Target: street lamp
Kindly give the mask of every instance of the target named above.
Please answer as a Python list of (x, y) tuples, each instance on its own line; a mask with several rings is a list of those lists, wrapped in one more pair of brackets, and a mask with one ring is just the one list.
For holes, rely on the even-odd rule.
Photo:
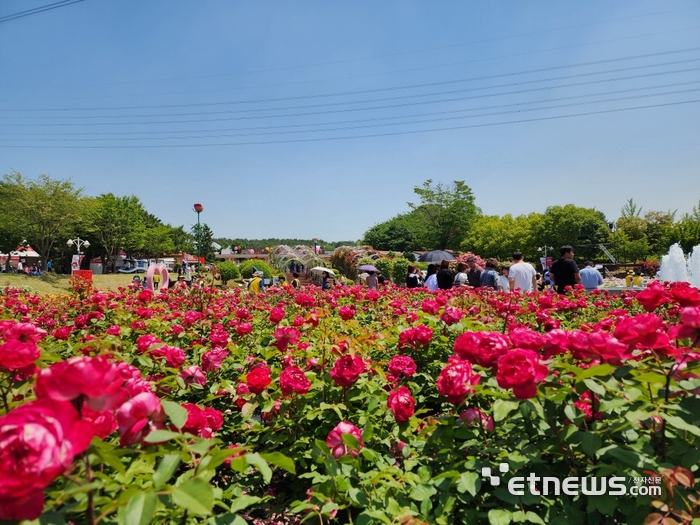
[(197, 257), (199, 262), (201, 255), (201, 235), (200, 218), (200, 214), (203, 210), (203, 205), (200, 203), (195, 203), (193, 206), (194, 211), (197, 213)]
[(88, 240), (83, 240), (78, 237), (74, 239), (69, 239), (66, 244), (70, 248), (75, 245), (77, 250), (77, 261), (75, 261), (75, 257), (72, 265), (71, 272), (72, 273), (79, 268), (80, 263), (81, 247), (87, 248), (91, 245)]
[(545, 245), (546, 246), (539, 247), (536, 249), (540, 252), (544, 251), (544, 256), (546, 259), (547, 255), (547, 250), (554, 250), (554, 247)]

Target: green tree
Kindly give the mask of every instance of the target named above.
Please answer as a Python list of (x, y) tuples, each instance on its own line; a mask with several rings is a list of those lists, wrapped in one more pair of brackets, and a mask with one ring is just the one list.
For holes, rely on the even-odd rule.
[(542, 220), (542, 214), (533, 213), (514, 217), (510, 213), (503, 216), (489, 215), (483, 215), (477, 218), (461, 245), (461, 250), (478, 254), (483, 258), (493, 257), (501, 261), (510, 261), (513, 251), (522, 251), (528, 260), (534, 260), (537, 256), (536, 246), (532, 240), (534, 225)]
[(216, 252), (212, 246), (213, 238), (213, 233), (207, 224), (203, 223), (202, 224), (193, 226), (192, 233), (194, 244), (194, 253), (197, 253), (207, 261), (211, 261), (215, 258)]
[(666, 254), (669, 248), (676, 240), (673, 239), (673, 228), (676, 211), (670, 211), (666, 212), (658, 211), (648, 211), (644, 217), (647, 223), (647, 229), (646, 234), (651, 254), (658, 256)]
[(472, 225), (480, 213), (479, 209), (475, 204), (475, 199), (471, 189), (462, 181), (454, 181), (451, 187), (443, 186), (441, 182), (433, 185), (433, 180), (429, 179), (420, 187), (414, 187), (414, 191), (421, 199), (420, 204), (408, 203), (424, 228), (423, 239), (424, 246), (433, 249), (457, 249)]
[(377, 250), (404, 252), (408, 250), (416, 250), (421, 248), (421, 236), (420, 217), (417, 217), (415, 213), (400, 214), (389, 220), (375, 225), (365, 232), (362, 243), (371, 246)]
[(50, 258), (55, 242), (64, 243), (84, 221), (87, 203), (82, 194), (82, 189), (75, 188), (72, 182), (56, 180), (47, 175), (42, 174), (35, 180), (26, 179), (19, 172), (5, 174), (0, 184), (0, 200), (1, 204), (0, 221), (9, 230), (6, 234), (8, 241), (18, 238), (26, 239), (41, 256), (44, 261)]
[(678, 222), (674, 224), (673, 233), (673, 238), (675, 242), (679, 242), (685, 252), (690, 252), (695, 246), (700, 245), (700, 201), (698, 205), (693, 207), (691, 212), (683, 214)]
[(92, 236), (98, 239), (108, 261), (112, 261), (122, 248), (131, 251), (143, 245), (146, 228), (144, 218), (145, 210), (137, 196), (118, 197), (111, 193), (107, 193), (95, 198), (89, 214), (91, 221)]
[(610, 233), (605, 215), (601, 212), (592, 208), (579, 207), (572, 204), (568, 204), (564, 206), (553, 206), (546, 209), (541, 221), (536, 222), (533, 226), (532, 241), (536, 247), (547, 245), (555, 248), (554, 258), (558, 256), (559, 248), (564, 245), (572, 245), (576, 247), (576, 260), (590, 259), (594, 260), (602, 258), (598, 243), (607, 242)]

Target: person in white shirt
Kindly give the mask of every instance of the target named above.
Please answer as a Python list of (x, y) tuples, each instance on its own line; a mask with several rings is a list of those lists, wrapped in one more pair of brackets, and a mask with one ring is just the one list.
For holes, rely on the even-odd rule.
[(536, 270), (532, 265), (523, 261), (523, 254), (519, 251), (513, 252), (512, 261), (508, 274), (510, 289), (511, 291), (518, 290), (522, 291), (523, 293), (530, 292), (537, 289)]
[(498, 290), (508, 292), (510, 291), (510, 287), (509, 278), (508, 278), (510, 266), (504, 265), (501, 269), (501, 273), (497, 281)]
[(437, 274), (437, 267), (433, 264), (428, 265), (428, 276), (425, 281), (425, 285), (429, 291), (435, 291), (438, 289)]

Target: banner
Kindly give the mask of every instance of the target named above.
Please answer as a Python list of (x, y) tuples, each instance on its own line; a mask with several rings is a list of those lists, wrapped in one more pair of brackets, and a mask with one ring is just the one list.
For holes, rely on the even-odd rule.
[(77, 255), (79, 254), (75, 254), (72, 256), (71, 271), (72, 275), (75, 271), (81, 270), (80, 269), (84, 256), (83, 254)]
[(546, 269), (551, 268), (552, 264), (552, 257), (540, 257), (540, 262), (543, 268)]

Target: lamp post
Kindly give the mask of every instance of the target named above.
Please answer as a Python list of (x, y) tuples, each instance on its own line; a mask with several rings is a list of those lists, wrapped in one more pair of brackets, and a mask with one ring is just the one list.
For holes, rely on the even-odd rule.
[(545, 245), (546, 246), (539, 247), (536, 249), (540, 252), (544, 251), (544, 256), (546, 260), (547, 254), (547, 250), (554, 250), (554, 247)]
[(193, 206), (194, 211), (197, 213), (197, 257), (199, 262), (201, 255), (201, 233), (200, 218), (200, 214), (203, 210), (203, 205), (200, 203), (195, 203)]
[(68, 239), (66, 244), (69, 248), (75, 245), (77, 250), (77, 268), (74, 268), (72, 264), (71, 274), (77, 269), (79, 270), (80, 260), (80, 255), (82, 254), (81, 247), (87, 248), (91, 245), (88, 240), (81, 239), (78, 237), (74, 239)]

